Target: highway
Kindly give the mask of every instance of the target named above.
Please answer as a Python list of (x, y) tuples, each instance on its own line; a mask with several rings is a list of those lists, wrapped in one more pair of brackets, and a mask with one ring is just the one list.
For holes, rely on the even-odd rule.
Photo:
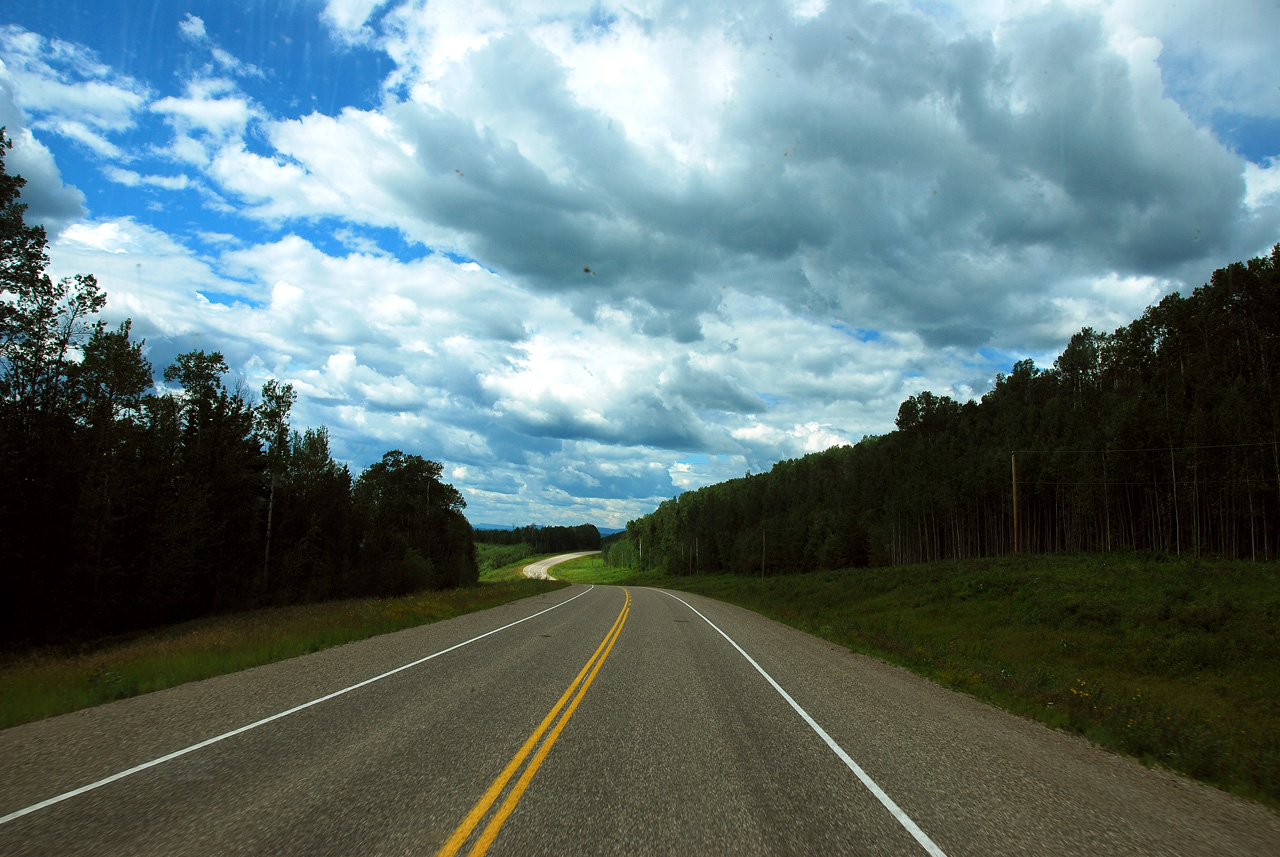
[(643, 588), (575, 586), (497, 608), (0, 732), (0, 855), (357, 854), (772, 854), (946, 855), (1097, 854), (1274, 855), (1280, 853), (1280, 817), (1255, 805), (1109, 753), (738, 608), (691, 595)]

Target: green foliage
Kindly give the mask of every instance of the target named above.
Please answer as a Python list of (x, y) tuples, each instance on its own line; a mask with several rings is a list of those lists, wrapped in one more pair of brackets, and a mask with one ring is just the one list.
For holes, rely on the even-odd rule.
[(581, 583), (607, 585), (622, 584), (633, 584), (646, 585), (642, 579), (638, 578), (635, 572), (628, 568), (607, 565), (600, 555), (583, 557), (558, 564), (549, 571), (555, 579), (573, 583)]
[(441, 482), (442, 465), (394, 449), (363, 473), (355, 485), (354, 498), (366, 524), (361, 559), (378, 583), (378, 592), (402, 593), (424, 588), (441, 588), (476, 584), (479, 574), (471, 527), (461, 513), (466, 504), (460, 493), (450, 485)]
[(481, 574), (499, 569), (527, 559), (534, 555), (533, 546), (527, 543), (509, 544), (490, 544), (477, 539), (476, 544), (478, 563)]

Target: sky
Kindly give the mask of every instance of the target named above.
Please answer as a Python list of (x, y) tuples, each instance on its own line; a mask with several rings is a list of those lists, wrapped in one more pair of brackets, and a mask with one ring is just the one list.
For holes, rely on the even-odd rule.
[(900, 402), (921, 391), (977, 399), (1021, 358), (1046, 367), (1081, 327), (1111, 332), (1171, 291), (1190, 292), (1220, 266), (1267, 252), (1280, 237), (1280, 5), (1270, 0), (1062, 2), (822, 2), (488, 2), (484, 0), (25, 0), (0, 10), (0, 120), (15, 143), (7, 167), (27, 179), (28, 220), (47, 226), (53, 276), (93, 272), (108, 295), (107, 320), (130, 319), (157, 373), (185, 350), (221, 351), (236, 381), (258, 390), (271, 377), (295, 387), (294, 427), (328, 426), (334, 455), (358, 472), (393, 447), (441, 462), (475, 523), (623, 525), (680, 492), (769, 468), (774, 462), (891, 431)]

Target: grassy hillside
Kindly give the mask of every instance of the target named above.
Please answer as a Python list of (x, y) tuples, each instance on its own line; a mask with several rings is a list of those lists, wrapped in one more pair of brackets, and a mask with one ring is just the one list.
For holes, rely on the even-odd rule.
[(654, 585), (695, 592), (743, 606), (860, 652), (900, 664), (936, 681), (1059, 728), (1084, 734), (1097, 743), (1280, 807), (1280, 564), (1168, 559), (1157, 555), (1131, 555), (1041, 556), (939, 563), (891, 569), (862, 569), (768, 578), (626, 576), (602, 565), (574, 564), (556, 570), (561, 579)]

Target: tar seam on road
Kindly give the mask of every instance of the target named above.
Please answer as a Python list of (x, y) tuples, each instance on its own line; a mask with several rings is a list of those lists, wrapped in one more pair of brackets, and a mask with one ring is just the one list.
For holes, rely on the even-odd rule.
[(355, 684), (233, 730), (205, 740), (83, 786), (0, 817), (0, 825), (109, 784), (145, 770), (314, 706), (413, 667), (544, 614), (581, 597), (591, 591), (592, 587), (583, 592), (544, 610), (475, 637)]
[[(554, 720), (555, 725), (468, 853), (468, 857), (482, 857), (492, 844), (506, 819), (514, 809), (529, 783), (557, 739), (593, 681), (621, 632), (629, 613), (631, 594), (624, 588), (625, 598), (622, 610), (604, 639), (571, 683), (565, 692), (437, 853), (436, 857), (453, 857), (462, 847), (530, 752)], [(557, 716), (576, 689), (577, 693), (557, 722)]]
[(823, 740), (857, 777), (864, 785), (932, 857), (947, 857), (944, 853), (930, 838), (788, 693), (748, 654), (731, 638), (703, 614), (683, 599), (665, 590), (657, 590), (683, 603), (729, 642), (769, 683)]

